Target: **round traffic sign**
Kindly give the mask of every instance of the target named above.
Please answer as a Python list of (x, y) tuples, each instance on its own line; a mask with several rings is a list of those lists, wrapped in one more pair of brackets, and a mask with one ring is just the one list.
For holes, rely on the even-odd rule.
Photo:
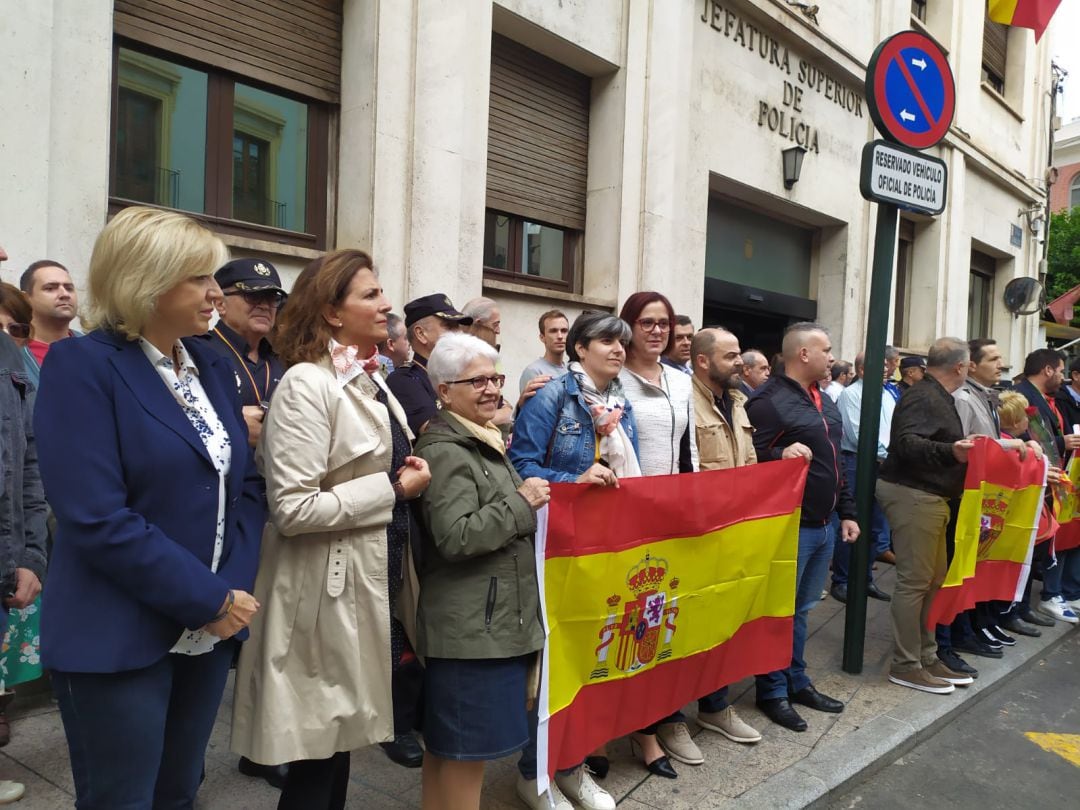
[(938, 143), (947, 133), (953, 117), (955, 101), (955, 88), (952, 72), (945, 54), (932, 38), (916, 31), (903, 31), (881, 42), (868, 63), (866, 79), (867, 102), (871, 117), (880, 133), (887, 139), (915, 149), (925, 149)]

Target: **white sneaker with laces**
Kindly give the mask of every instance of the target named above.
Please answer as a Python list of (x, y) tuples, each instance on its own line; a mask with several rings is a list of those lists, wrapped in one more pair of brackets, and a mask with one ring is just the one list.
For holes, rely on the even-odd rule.
[(657, 739), (664, 751), (672, 758), (689, 765), (700, 765), (704, 763), (704, 756), (690, 734), (686, 722), (676, 722), (659, 725), (656, 732)]
[(568, 774), (555, 773), (555, 782), (567, 798), (586, 810), (615, 810), (616, 802), (610, 794), (596, 784), (583, 764)]
[[(519, 798), (525, 805), (533, 810), (549, 810), (553, 806), (555, 810), (574, 810), (572, 805), (560, 790), (556, 782), (552, 781), (548, 787), (553, 803), (549, 804), (547, 794), (537, 794), (537, 779), (527, 780), (519, 774), (516, 785), (516, 791)], [(610, 806), (614, 808), (614, 803)]]
[(1037, 610), (1042, 613), (1058, 620), (1073, 624), (1080, 623), (1080, 619), (1067, 602), (1060, 596), (1056, 596), (1044, 601), (1040, 601)]

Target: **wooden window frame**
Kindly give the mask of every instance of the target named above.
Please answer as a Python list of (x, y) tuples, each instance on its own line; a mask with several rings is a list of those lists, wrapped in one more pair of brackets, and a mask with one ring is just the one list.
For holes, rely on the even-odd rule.
[[(969, 280), (968, 333), (970, 339), (989, 337), (992, 330), (992, 304), (994, 289), (994, 284), (997, 268), (997, 262), (993, 257), (973, 249), (970, 257)], [(980, 303), (980, 312), (987, 334), (983, 335), (973, 333), (971, 319), (972, 310), (970, 298), (971, 281), (972, 277), (978, 277), (984, 279), (987, 285), (988, 293)]]
[[(108, 213), (110, 217), (127, 207), (135, 205), (173, 210), (164, 206), (113, 196), (116, 174), (116, 134), (118, 125), (119, 53), (122, 48), (162, 59), (178, 65), (203, 72), (207, 74), (206, 175), (203, 212), (178, 211), (205, 224), (217, 233), (325, 251), (328, 242), (327, 201), (331, 110), (329, 105), (280, 88), (271, 86), (135, 42), (116, 37), (113, 44), (113, 73), (111, 93)], [(232, 168), (234, 89), (236, 82), (306, 104), (308, 117), (307, 162), (305, 205), (305, 232), (293, 231), (239, 220), (232, 218)]]
[[(981, 66), (983, 80), (1000, 95), (1004, 96), (1006, 89), (1006, 78), (1008, 58), (1008, 41), (1009, 27), (991, 20), (987, 14), (984, 20), (984, 25)], [(1001, 50), (1000, 65), (995, 64), (995, 51), (999, 45)], [(988, 45), (991, 52), (988, 59)]]
[[(575, 291), (582, 251), (583, 235), (582, 231), (548, 223), (539, 222), (535, 219), (487, 207), (485, 217), (489, 213), (508, 218), (509, 224), (507, 268), (496, 268), (484, 265), (483, 272), (484, 278), (534, 286), (552, 290), (571, 292)], [(563, 233), (563, 246), (562, 279), (554, 279), (527, 274), (520, 268), (525, 234), (524, 229), (525, 222), (531, 222), (545, 227), (557, 229)]]

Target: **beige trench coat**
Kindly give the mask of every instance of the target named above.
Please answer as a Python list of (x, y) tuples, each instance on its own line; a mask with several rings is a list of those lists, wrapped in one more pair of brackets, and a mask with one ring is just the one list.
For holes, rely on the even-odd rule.
[[(232, 750), (261, 764), (279, 764), (300, 759), (319, 759), (392, 738), (390, 618), (386, 527), (396, 498), (389, 477), (392, 449), (388, 410), (375, 400), (376, 384), (364, 373), (342, 388), (336, 380), (328, 356), (318, 363), (301, 363), (289, 369), (280, 382), (266, 418), (258, 458), (266, 482), (270, 519), (264, 532), (254, 595), (262, 605), (251, 625), (251, 638), (243, 645), (236, 677), (232, 733)], [(392, 394), (387, 394), (393, 416), (405, 427), (405, 416)], [(405, 569), (413, 573), (407, 557)]]

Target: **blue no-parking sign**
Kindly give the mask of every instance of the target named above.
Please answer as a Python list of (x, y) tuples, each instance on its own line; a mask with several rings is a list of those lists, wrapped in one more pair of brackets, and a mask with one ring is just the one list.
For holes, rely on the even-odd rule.
[(955, 102), (955, 90), (953, 76), (945, 54), (933, 39), (917, 31), (903, 31), (885, 40), (876, 49), (868, 65), (866, 83), (867, 102), (871, 117), (877, 128), (885, 138), (914, 149), (925, 149), (938, 143), (946, 134), (952, 121)]

